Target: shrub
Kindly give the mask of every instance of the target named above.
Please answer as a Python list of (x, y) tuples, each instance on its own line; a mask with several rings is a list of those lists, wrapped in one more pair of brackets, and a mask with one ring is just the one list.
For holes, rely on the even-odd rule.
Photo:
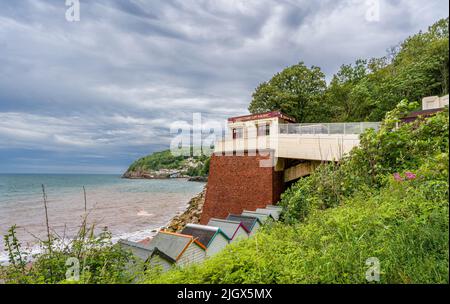
[(288, 222), (293, 222), (304, 219), (311, 207), (320, 209), (338, 206), (345, 199), (350, 197), (355, 193), (362, 190), (378, 191), (384, 184), (386, 175), (408, 170), (413, 171), (417, 169), (429, 159), (440, 153), (448, 153), (449, 143), (449, 127), (448, 110), (439, 113), (432, 117), (425, 119), (421, 119), (409, 124), (402, 124), (397, 128), (401, 118), (409, 109), (414, 108), (416, 104), (403, 101), (394, 110), (388, 113), (378, 133), (371, 128), (361, 135), (360, 145), (352, 150), (339, 164), (323, 164), (310, 176), (299, 181), (283, 194), (280, 204), (285, 208), (284, 219)]
[[(87, 283), (131, 283), (137, 274), (130, 271), (127, 267), (134, 258), (130, 253), (125, 251), (118, 245), (113, 245), (111, 241), (111, 234), (104, 229), (98, 236), (94, 234), (94, 225), (87, 230), (85, 225), (82, 225), (76, 237), (68, 243), (56, 235), (50, 235), (49, 241), (39, 241), (42, 253), (32, 255), (22, 249), (21, 245), (15, 234), (16, 226), (12, 227), (4, 238), (7, 251), (9, 255), (9, 265), (3, 266), (0, 272), (0, 279), (7, 283), (22, 284)], [(70, 268), (76, 264), (68, 263), (69, 259), (75, 259), (79, 265), (77, 273), (70, 272)], [(67, 278), (68, 270), (70, 275), (77, 274), (77, 282)]]
[(358, 283), (368, 283), (366, 275), (369, 269), (368, 261), (374, 257), (380, 262), (380, 283), (448, 283), (448, 223), (448, 152), (429, 159), (420, 169), (415, 171), (416, 179), (399, 182), (390, 175), (385, 176), (384, 186), (375, 193), (368, 189), (363, 189), (350, 198), (344, 198), (341, 204), (335, 208), (322, 209), (312, 209), (304, 221), (289, 225), (278, 223), (264, 229), (251, 238), (231, 245), (216, 256), (199, 265), (171, 271), (159, 277), (148, 279), (147, 283)]

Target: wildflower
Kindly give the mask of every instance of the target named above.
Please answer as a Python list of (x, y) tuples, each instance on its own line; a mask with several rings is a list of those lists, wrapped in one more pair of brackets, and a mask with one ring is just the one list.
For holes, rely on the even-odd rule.
[(403, 181), (403, 179), (400, 175), (399, 173), (394, 173), (393, 176), (396, 181)]
[(405, 175), (407, 179), (411, 180), (416, 178), (416, 174), (415, 174), (411, 172), (405, 172)]

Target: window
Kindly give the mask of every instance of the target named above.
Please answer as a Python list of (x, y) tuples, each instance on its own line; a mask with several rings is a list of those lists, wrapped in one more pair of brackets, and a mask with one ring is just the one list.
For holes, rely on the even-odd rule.
[(233, 131), (233, 139), (236, 139), (243, 138), (243, 128), (233, 128), (232, 133)]
[(257, 136), (269, 136), (270, 134), (270, 124), (259, 124), (261, 125), (257, 125)]

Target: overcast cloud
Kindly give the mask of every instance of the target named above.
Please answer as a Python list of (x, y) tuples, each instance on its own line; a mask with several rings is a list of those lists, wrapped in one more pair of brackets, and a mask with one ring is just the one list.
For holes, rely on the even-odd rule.
[(223, 120), (229, 116), (246, 114), (253, 90), (256, 86), (287, 66), (303, 61), (308, 65), (319, 65), (329, 78), (344, 63), (350, 63), (357, 59), (384, 55), (387, 48), (448, 15), (448, 1), (381, 0), (379, 22), (367, 20), (366, 14), (372, 1), (361, 0), (285, 1), (257, 0), (169, 0), (159, 1), (129, 0), (103, 0), (81, 1), (81, 22), (68, 22), (65, 17), (66, 11), (65, 0), (0, 0), (0, 172), (121, 173), (136, 157), (168, 147), (171, 137), (169, 125), (174, 120), (191, 121), (193, 112), (200, 112), (206, 120)]

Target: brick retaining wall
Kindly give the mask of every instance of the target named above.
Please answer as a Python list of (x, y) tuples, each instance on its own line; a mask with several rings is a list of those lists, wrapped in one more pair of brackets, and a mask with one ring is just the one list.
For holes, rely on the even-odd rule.
[(273, 167), (260, 167), (260, 160), (268, 159), (268, 156), (263, 156), (259, 154), (255, 156), (248, 156), (246, 152), (243, 156), (232, 155), (234, 156), (213, 155), (211, 159), (207, 190), (200, 223), (206, 225), (211, 217), (224, 218), (230, 213), (240, 214), (244, 209), (251, 210), (264, 207), (268, 204), (275, 204), (279, 199), (284, 187), (283, 176), (283, 171), (276, 172)]

